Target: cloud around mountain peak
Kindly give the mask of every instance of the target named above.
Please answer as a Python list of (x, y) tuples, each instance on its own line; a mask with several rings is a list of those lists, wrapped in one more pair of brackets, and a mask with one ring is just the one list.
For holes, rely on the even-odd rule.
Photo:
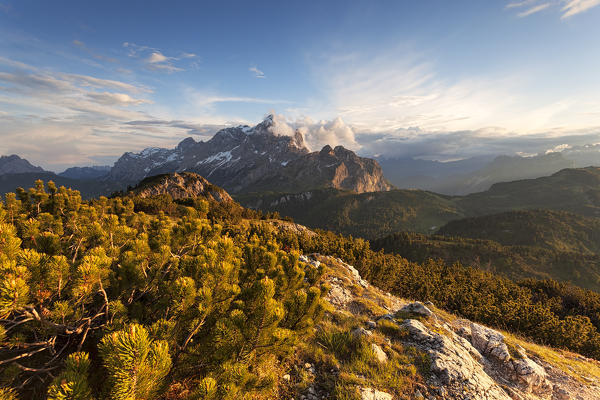
[(280, 136), (294, 136), (297, 131), (301, 133), (308, 148), (313, 151), (320, 149), (325, 145), (329, 145), (333, 147), (340, 145), (350, 149), (356, 150), (360, 148), (360, 144), (356, 140), (355, 133), (352, 127), (344, 122), (341, 117), (330, 120), (323, 120), (315, 121), (308, 117), (304, 117), (291, 121), (281, 114), (272, 113), (266, 118), (272, 117), (272, 123), (269, 129), (274, 134)]

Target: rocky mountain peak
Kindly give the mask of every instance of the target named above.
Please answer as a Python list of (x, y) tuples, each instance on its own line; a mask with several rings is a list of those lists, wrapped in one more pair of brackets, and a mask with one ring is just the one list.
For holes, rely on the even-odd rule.
[(168, 194), (174, 199), (201, 197), (220, 202), (234, 201), (226, 191), (212, 184), (203, 177), (195, 173), (184, 172), (178, 173), (159, 175), (144, 179), (134, 188), (129, 193), (144, 198), (160, 195)]
[(325, 145), (321, 150), (319, 153), (321, 156), (330, 155), (334, 155), (332, 147), (329, 145)]
[(253, 128), (254, 132), (259, 133), (269, 134), (273, 134), (273, 133), (271, 128), (273, 127), (275, 123), (274, 119), (274, 115), (270, 114), (264, 118), (263, 121), (258, 124)]
[(162, 149), (150, 148), (138, 153), (125, 153), (115, 164), (110, 173), (110, 179), (130, 184), (138, 182), (146, 177), (168, 173), (188, 171), (197, 173), (233, 193), (262, 190), (279, 191), (300, 191), (323, 187), (334, 187), (358, 192), (388, 190), (392, 187), (385, 180), (376, 161), (359, 157), (351, 151), (339, 146), (334, 149), (326, 145), (321, 152), (310, 153), (305, 144), (302, 132), (297, 130), (292, 134), (280, 134), (276, 119), (270, 115), (254, 127), (240, 126), (222, 129), (206, 142), (196, 142), (193, 138), (184, 139), (175, 149)]
[(307, 148), (307, 147), (304, 140), (304, 135), (298, 130), (296, 130), (293, 139), (292, 144), (296, 146), (298, 148)]
[(188, 137), (182, 141), (177, 145), (177, 148), (181, 150), (188, 148), (196, 144), (197, 143), (192, 137)]

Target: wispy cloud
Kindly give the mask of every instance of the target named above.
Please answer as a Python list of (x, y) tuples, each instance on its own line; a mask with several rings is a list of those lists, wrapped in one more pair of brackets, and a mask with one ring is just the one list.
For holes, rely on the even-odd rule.
[[(195, 54), (186, 52), (181, 52), (180, 57), (166, 56), (162, 50), (152, 47), (139, 45), (129, 42), (124, 42), (123, 47), (127, 49), (130, 57), (142, 59), (141, 60), (147, 69), (155, 71), (161, 71), (169, 73), (183, 71), (186, 69), (176, 63), (181, 64), (182, 59), (192, 60), (198, 57)], [(187, 66), (193, 68), (197, 65), (197, 61), (193, 61)]]
[(255, 66), (251, 66), (248, 70), (254, 74), (254, 77), (263, 79), (266, 78), (265, 73), (261, 70), (259, 69)]
[(245, 96), (227, 96), (211, 93), (207, 93), (189, 88), (186, 92), (188, 100), (196, 107), (204, 108), (213, 106), (214, 104), (223, 103), (245, 103), (262, 104), (273, 105), (290, 103), (289, 101), (281, 99), (274, 99)]
[(562, 9), (563, 13), (564, 12), (561, 18), (567, 18), (589, 10), (590, 9), (599, 5), (600, 5), (600, 0), (569, 0)]
[(443, 161), (487, 155), (505, 155), (526, 154), (534, 155), (551, 151), (560, 151), (570, 147), (589, 145), (600, 141), (600, 128), (590, 128), (573, 131), (543, 131), (526, 135), (518, 135), (505, 130), (491, 129), (484, 129), (441, 132), (432, 132), (412, 128), (385, 134), (376, 135), (372, 134), (357, 134), (356, 139), (361, 146), (360, 153), (367, 156), (380, 156), (390, 158), (402, 158), (407, 157)]
[(539, 0), (525, 0), (523, 1), (511, 2), (508, 4), (506, 6), (507, 9), (516, 8), (527, 6), (534, 4)]
[(83, 42), (79, 40), (73, 40), (72, 43), (77, 47), (88, 54), (92, 56), (95, 60), (105, 61), (113, 63), (117, 63), (119, 61), (118, 60), (112, 57), (108, 57), (101, 54), (87, 47), (87, 45)]
[(517, 14), (517, 16), (522, 18), (537, 13), (546, 9), (552, 5), (549, 3), (544, 3), (532, 7)]
[[(268, 107), (283, 101), (241, 96), (225, 96), (214, 92), (208, 95), (193, 91), (184, 91), (186, 95), (193, 92), (196, 96), (188, 97), (189, 111), (171, 111), (153, 103), (153, 91), (145, 86), (127, 81), (100, 78), (96, 76), (66, 73), (29, 65), (16, 60), (0, 57), (0, 154), (19, 154), (48, 169), (57, 171), (73, 165), (89, 165), (96, 162), (111, 163), (126, 151), (137, 151), (149, 146), (172, 147), (186, 137), (193, 135), (206, 140), (220, 128), (246, 122), (243, 118), (221, 117), (214, 107), (220, 103), (239, 102), (262, 104)], [(163, 60), (156, 60), (159, 65)]]
[(324, 100), (310, 105), (307, 114), (319, 118), (338, 116), (362, 132), (389, 132), (414, 126), (427, 131), (446, 131), (471, 130), (487, 127), (499, 126), (522, 134), (562, 126), (569, 126), (574, 129), (597, 125), (597, 115), (592, 114), (600, 105), (592, 88), (586, 92), (558, 94), (550, 97), (530, 89), (538, 84), (535, 74), (524, 71), (499, 75), (475, 75), (451, 80), (438, 75), (436, 65), (421, 56), (402, 49), (386, 49), (378, 54), (372, 53), (330, 54), (311, 61), (314, 77), (314, 85), (320, 89), (324, 96)]
[(522, 11), (518, 12), (517, 16), (521, 18), (532, 15), (549, 8), (556, 8), (561, 15), (561, 19), (566, 19), (578, 14), (585, 12), (599, 5), (600, 5), (600, 0), (555, 0), (551, 1), (535, 0), (510, 1), (505, 7), (507, 9), (521, 9)]

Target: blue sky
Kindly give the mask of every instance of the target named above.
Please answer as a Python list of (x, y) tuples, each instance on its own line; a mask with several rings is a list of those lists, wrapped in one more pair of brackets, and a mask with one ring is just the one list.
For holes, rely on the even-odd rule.
[[(49, 169), (113, 162), (122, 152), (152, 146), (172, 146), (187, 136), (206, 140), (220, 127), (241, 123), (254, 124), (271, 112), (278, 113), (280, 123), (305, 129), (311, 147), (342, 144), (366, 154), (400, 152), (406, 143), (441, 141), (463, 135), (485, 143), (505, 137), (531, 151), (544, 151), (525, 146), (530, 138), (555, 138), (557, 145), (570, 140), (600, 142), (600, 50), (600, 0), (430, 1), (198, 2), (108, 1), (103, 2), (0, 0), (0, 154), (17, 153)], [(428, 151), (425, 145), (412, 156), (441, 159), (467, 156), (491, 150), (476, 145), (470, 151), (462, 144)], [(520, 152), (519, 145), (505, 151)]]

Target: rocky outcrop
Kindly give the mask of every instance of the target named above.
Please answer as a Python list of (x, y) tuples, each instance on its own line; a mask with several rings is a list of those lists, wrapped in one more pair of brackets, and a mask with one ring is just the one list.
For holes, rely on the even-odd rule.
[(206, 142), (197, 142), (191, 138), (184, 139), (175, 149), (149, 148), (139, 153), (126, 153), (116, 162), (107, 178), (126, 184), (134, 184), (147, 177), (160, 174), (186, 171), (198, 173), (218, 185), (233, 193), (262, 191), (291, 192), (299, 192), (317, 188), (330, 187), (358, 192), (389, 190), (391, 186), (384, 178), (379, 164), (374, 160), (358, 157), (355, 153), (340, 146), (333, 149), (327, 145), (321, 151), (311, 153), (305, 145), (303, 135), (298, 131), (292, 136), (284, 136), (276, 134), (274, 118), (270, 116), (254, 127), (240, 126), (221, 130)]
[(178, 199), (200, 197), (220, 202), (229, 202), (233, 200), (226, 191), (212, 184), (198, 174), (185, 172), (183, 173), (176, 173), (157, 176), (145, 179), (136, 187), (130, 191), (130, 194), (145, 198), (159, 195), (168, 194), (174, 199)]
[(433, 378), (437, 385), (444, 387), (446, 392), (455, 394), (455, 399), (468, 399), (509, 400), (510, 396), (486, 373), (480, 361), (482, 357), (468, 341), (460, 340), (458, 336), (449, 330), (443, 334), (438, 333), (428, 328), (419, 321), (410, 319), (403, 322), (402, 326), (407, 329), (410, 334), (409, 341), (422, 348), (428, 353), (431, 359), (431, 369), (434, 374)]
[[(339, 259), (315, 254), (301, 257), (303, 262), (325, 264), (331, 271), (326, 278), (330, 290), (326, 298), (334, 308), (345, 315), (352, 314), (355, 320), (369, 318), (351, 331), (352, 336), (368, 342), (376, 360), (382, 364), (388, 363), (390, 347), (382, 346), (380, 323), (396, 325), (401, 335), (384, 338), (389, 344), (399, 340), (402, 346), (412, 346), (427, 355), (429, 362), (429, 375), (425, 376), (426, 384), (417, 388), (410, 398), (442, 399), (501, 400), (564, 400), (569, 399), (588, 400), (600, 398), (600, 379), (575, 374), (576, 369), (554, 364), (557, 359), (571, 357), (578, 362), (587, 362), (576, 371), (600, 369), (600, 363), (574, 355), (569, 355), (549, 349), (551, 357), (543, 358), (529, 347), (525, 348), (498, 331), (470, 321), (448, 317), (446, 313), (438, 312), (432, 303), (408, 302), (381, 291), (365, 282), (355, 268)], [(395, 398), (382, 387), (361, 386), (358, 390), (362, 399), (390, 399)], [(376, 304), (386, 312), (373, 317), (363, 309), (355, 306), (357, 302)]]

